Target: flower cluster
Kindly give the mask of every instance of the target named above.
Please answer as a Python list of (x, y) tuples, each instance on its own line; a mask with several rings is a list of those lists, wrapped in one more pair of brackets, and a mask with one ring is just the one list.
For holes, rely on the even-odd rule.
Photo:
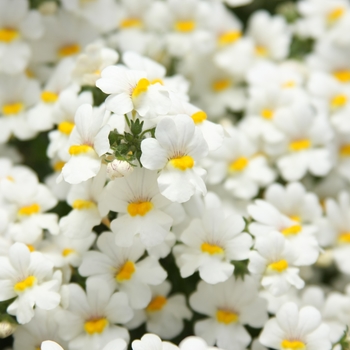
[[(129, 344), (133, 350), (259, 350), (269, 348), (279, 350), (344, 350), (349, 346), (350, 308), (350, 58), (350, 5), (348, 0), (305, 0), (279, 7), (276, 14), (257, 9), (244, 24), (232, 8), (249, 4), (250, 0), (56, 0), (0, 0), (0, 337), (13, 336), (12, 350), (126, 350)], [(45, 170), (29, 168), (38, 152), (43, 154)]]

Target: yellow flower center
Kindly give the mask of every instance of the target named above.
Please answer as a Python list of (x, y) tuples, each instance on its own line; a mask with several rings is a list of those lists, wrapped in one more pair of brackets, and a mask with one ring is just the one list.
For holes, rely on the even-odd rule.
[(331, 107), (332, 108), (334, 109), (342, 107), (347, 103), (347, 96), (343, 94), (338, 94), (340, 95), (337, 95), (333, 98), (332, 99), (330, 103)]
[(120, 23), (120, 27), (124, 29), (133, 28), (140, 28), (144, 25), (143, 24), (141, 20), (137, 18), (125, 18), (127, 19), (123, 19)]
[(16, 102), (14, 103), (6, 104), (2, 106), (2, 113), (7, 116), (10, 115), (12, 115), (20, 113), (24, 108), (24, 104), (20, 102)]
[(257, 56), (261, 57), (265, 57), (268, 56), (268, 51), (266, 47), (259, 45), (258, 44), (255, 48), (255, 52)]
[(74, 201), (72, 205), (73, 209), (80, 210), (87, 210), (92, 208), (96, 206), (96, 205), (93, 201), (89, 200), (78, 199)]
[(350, 82), (350, 69), (345, 69), (343, 70), (339, 70), (334, 72), (333, 75), (337, 80), (343, 83), (347, 83)]
[(30, 244), (26, 244), (26, 245), (28, 248), (30, 252), (31, 252), (35, 251), (35, 247), (34, 246)]
[(64, 249), (63, 249), (61, 254), (65, 257), (75, 252), (75, 250), (70, 248), (66, 248)]
[(207, 114), (203, 111), (199, 111), (197, 112), (193, 114), (192, 114), (191, 118), (192, 118), (195, 124), (199, 124), (203, 122), (203, 121), (207, 119)]
[(213, 91), (218, 92), (220, 92), (229, 88), (231, 84), (231, 83), (230, 79), (220, 79), (218, 80), (217, 80), (212, 83), (212, 87)]
[(330, 11), (327, 16), (327, 20), (329, 24), (332, 24), (338, 20), (344, 15), (345, 11), (346, 10), (342, 7), (337, 7)]
[(248, 165), (249, 164), (249, 160), (245, 157), (240, 157), (238, 158), (232, 162), (231, 162), (229, 166), (229, 170), (232, 172), (238, 172), (243, 171)]
[(350, 232), (343, 232), (345, 233), (341, 233), (338, 237), (338, 242), (341, 243), (350, 243)]
[(293, 80), (289, 81), (286, 81), (286, 82), (282, 84), (282, 88), (294, 88), (296, 85), (295, 81), (291, 81)]
[(219, 309), (216, 313), (216, 318), (219, 323), (223, 323), (227, 325), (238, 321), (238, 314), (235, 313), (230, 311)]
[(269, 269), (276, 271), (280, 273), (288, 268), (288, 262), (285, 260), (283, 259), (276, 262), (270, 263), (268, 266)]
[(261, 116), (265, 119), (270, 120), (272, 119), (274, 115), (274, 111), (271, 109), (263, 109), (261, 112)]
[(306, 349), (306, 345), (302, 342), (298, 340), (283, 340), (281, 344), (281, 348), (284, 350), (301, 350)]
[(349, 157), (350, 155), (350, 144), (345, 144), (341, 146), (339, 150), (339, 155), (345, 157)]
[(23, 207), (18, 210), (18, 214), (22, 216), (29, 216), (33, 214), (36, 214), (40, 212), (40, 205), (36, 203), (26, 206)]
[(127, 208), (128, 213), (133, 217), (137, 216), (138, 215), (142, 216), (146, 215), (149, 211), (151, 211), (153, 207), (153, 203), (148, 201), (144, 201), (146, 202), (138, 202), (130, 203)]
[(182, 32), (190, 32), (194, 30), (196, 25), (195, 21), (191, 20), (185, 20), (183, 21), (176, 21), (174, 25), (174, 29), (177, 31)]
[(145, 78), (143, 78), (138, 81), (138, 82), (132, 93), (132, 98), (136, 98), (143, 93), (145, 93), (148, 89), (148, 87), (152, 84)]
[(71, 135), (70, 134), (73, 129), (75, 125), (73, 122), (67, 121), (62, 121), (58, 126), (58, 130), (62, 133), (67, 135)]
[(289, 146), (289, 150), (295, 152), (302, 151), (310, 148), (311, 146), (311, 141), (308, 139), (300, 139), (298, 140), (297, 140), (290, 142)]
[(209, 253), (211, 255), (220, 254), (224, 253), (224, 250), (220, 246), (211, 244), (206, 242), (204, 242), (201, 246), (201, 248), (202, 252)]
[(102, 333), (104, 330), (108, 325), (108, 320), (105, 318), (98, 318), (100, 319), (96, 319), (85, 322), (84, 326), (84, 330), (89, 334), (91, 335), (97, 333)]
[(160, 83), (158, 84), (164, 85), (164, 83), (162, 79), (158, 78), (157, 79), (153, 79), (151, 82), (152, 86), (154, 84)]
[(34, 276), (28, 276), (28, 277), (21, 281), (16, 283), (14, 287), (14, 290), (17, 292), (22, 292), (28, 288), (32, 288), (36, 281), (36, 277)]
[(88, 152), (93, 150), (93, 148), (89, 145), (84, 144), (82, 145), (74, 145), (70, 146), (69, 150), (69, 154), (73, 156), (79, 155), (83, 153), (88, 153)]
[(127, 261), (120, 269), (115, 277), (118, 282), (122, 282), (126, 280), (130, 280), (136, 269), (134, 263), (131, 261)]
[(291, 235), (296, 235), (302, 230), (302, 226), (300, 225), (295, 225), (291, 226), (287, 228), (282, 229), (281, 232), (283, 234), (286, 236)]
[(58, 172), (62, 170), (62, 169), (65, 164), (65, 162), (61, 161), (57, 161), (59, 162), (56, 162), (53, 166), (54, 171)]
[(75, 55), (79, 53), (81, 50), (81, 48), (79, 44), (75, 43), (71, 44), (69, 44), (62, 47), (58, 50), (58, 55), (61, 59), (62, 58)]
[(171, 159), (169, 162), (172, 166), (183, 171), (190, 169), (194, 166), (194, 161), (192, 157), (187, 155), (185, 156), (179, 157)]
[(301, 220), (300, 216), (296, 215), (293, 215), (289, 216), (290, 219), (294, 221), (301, 222)]
[(218, 43), (220, 46), (224, 46), (232, 43), (238, 40), (242, 35), (243, 34), (239, 31), (231, 30), (233, 31), (229, 31), (222, 34), (218, 37)]
[(160, 311), (164, 307), (167, 302), (167, 301), (166, 297), (160, 295), (155, 297), (154, 297), (149, 304), (146, 309), (146, 311), (151, 312)]
[(18, 38), (19, 37), (19, 33), (17, 30), (9, 28), (1, 28), (0, 31), (0, 42), (4, 42), (9, 43)]
[(41, 98), (43, 102), (48, 103), (52, 103), (56, 102), (58, 98), (58, 94), (54, 92), (50, 91), (43, 91), (41, 94)]

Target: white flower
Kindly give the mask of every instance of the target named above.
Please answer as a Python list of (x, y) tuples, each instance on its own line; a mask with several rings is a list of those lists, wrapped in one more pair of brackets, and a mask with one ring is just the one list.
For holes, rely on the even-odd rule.
[(168, 91), (162, 85), (157, 82), (153, 83), (149, 80), (146, 72), (128, 69), (124, 66), (119, 65), (115, 66), (110, 66), (104, 69), (101, 74), (101, 78), (96, 81), (96, 86), (106, 93), (111, 94), (106, 100), (106, 108), (111, 111), (119, 115), (128, 113), (134, 110), (138, 112), (140, 116), (147, 118), (153, 118), (159, 115), (165, 115), (168, 111), (170, 107), (170, 101)]
[(41, 344), (41, 350), (64, 350), (60, 345), (53, 341), (47, 340), (48, 341), (43, 341)]
[[(28, 124), (36, 131), (43, 131), (52, 130), (54, 123), (54, 113), (60, 93), (66, 88), (68, 87), (72, 80), (71, 75), (74, 62), (68, 58), (60, 62), (52, 73), (50, 77), (47, 81), (40, 95), (41, 98), (38, 104), (28, 112)], [(74, 85), (71, 89), (78, 90)]]
[(287, 302), (281, 306), (277, 313), (275, 318), (270, 319), (265, 325), (259, 339), (262, 344), (268, 347), (275, 349), (288, 350), (292, 349), (301, 350), (310, 350), (314, 349), (321, 350), (329, 350), (332, 346), (332, 345), (329, 339), (329, 327), (322, 323), (321, 314), (317, 309), (311, 306), (306, 306), (298, 310), (298, 306), (292, 302)]
[(252, 140), (248, 138), (244, 132), (232, 127), (233, 128), (225, 128), (229, 137), (225, 138), (222, 146), (209, 154), (209, 159), (205, 159), (203, 162), (208, 171), (208, 183), (213, 184), (217, 184), (223, 181), (225, 189), (229, 191), (235, 197), (242, 199), (249, 199), (257, 195), (259, 188), (265, 186), (273, 181), (275, 177), (275, 173), (268, 165), (266, 157), (258, 153), (258, 147)]
[(44, 29), (42, 25), (40, 13), (35, 10), (30, 10), (30, 5), (28, 0), (2, 0), (0, 3), (0, 72), (3, 72), (7, 74), (16, 74), (24, 72), (31, 56), (31, 49), (30, 44), (25, 40), (36, 40), (42, 35)]
[(298, 255), (298, 259), (293, 263), (298, 266), (305, 265), (310, 265), (317, 261), (319, 253), (319, 246), (315, 236), (318, 227), (311, 225), (302, 225), (298, 222), (282, 214), (272, 205), (262, 200), (256, 200), (254, 205), (249, 205), (247, 209), (252, 218), (257, 221), (250, 224), (249, 226), (249, 230), (255, 237), (265, 237), (271, 231), (277, 231), (289, 241)]
[(178, 293), (170, 296), (169, 295), (171, 289), (171, 285), (166, 279), (162, 284), (151, 287), (152, 291), (152, 300), (144, 310), (136, 310), (134, 319), (126, 325), (131, 329), (136, 328), (144, 322), (146, 322), (146, 330), (149, 332), (155, 333), (165, 339), (171, 339), (180, 334), (184, 327), (184, 319), (189, 320), (191, 319), (192, 314), (186, 304), (186, 300), (184, 295)]
[(44, 310), (39, 308), (35, 308), (35, 312), (34, 316), (30, 322), (24, 325), (20, 325), (16, 330), (14, 334), (14, 350), (28, 349), (33, 350), (39, 348), (41, 343), (49, 339), (58, 343), (65, 347), (66, 343), (58, 336), (57, 328), (57, 324), (54, 318), (54, 316), (58, 308), (51, 310)]
[(204, 339), (194, 336), (188, 336), (180, 342), (179, 346), (180, 350), (190, 350), (194, 349), (199, 350), (212, 350), (216, 349), (221, 350), (215, 347), (208, 347), (208, 346)]
[(36, 132), (28, 123), (27, 114), (28, 109), (34, 105), (39, 99), (40, 90), (38, 82), (28, 78), (24, 75), (11, 76), (7, 75), (0, 75), (0, 131), (0, 143), (4, 143), (8, 141), (12, 134), (21, 140), (27, 140), (33, 137)]
[(350, 242), (350, 222), (349, 218), (350, 208), (350, 203), (349, 194), (344, 191), (338, 194), (338, 202), (330, 198), (326, 200), (326, 213), (329, 220), (330, 226), (328, 231), (329, 243), (334, 245), (333, 252), (334, 259), (339, 270), (346, 274), (350, 274), (349, 262)]
[(169, 342), (164, 342), (155, 334), (144, 334), (140, 340), (134, 340), (132, 343), (132, 349), (135, 350), (176, 350), (179, 348), (173, 344)]
[(71, 184), (77, 184), (87, 180), (97, 175), (101, 167), (101, 161), (100, 157), (109, 150), (109, 142), (108, 137), (110, 129), (110, 125), (104, 125), (105, 109), (102, 107), (94, 109), (90, 104), (83, 104), (77, 109), (75, 117), (75, 127), (70, 135), (69, 144), (70, 142), (69, 153), (71, 157), (62, 169), (62, 175), (65, 181)]
[(244, 349), (251, 342), (251, 337), (243, 325), (247, 324), (252, 327), (257, 328), (262, 327), (267, 320), (266, 301), (258, 296), (257, 284), (253, 278), (245, 275), (244, 280), (232, 277), (225, 282), (214, 285), (209, 285), (202, 281), (198, 285), (197, 290), (190, 298), (190, 305), (195, 311), (206, 315), (208, 318), (196, 322), (194, 327), (196, 335), (201, 337), (210, 345), (216, 344), (220, 347), (229, 350), (238, 349)]
[(289, 242), (281, 235), (278, 232), (272, 231), (265, 237), (258, 237), (255, 243), (255, 247), (257, 251), (252, 251), (250, 252), (248, 269), (251, 273), (261, 275), (261, 285), (270, 291), (273, 295), (278, 296), (285, 294), (292, 285), (299, 289), (304, 288), (304, 281), (299, 276), (299, 269), (293, 266), (298, 257), (298, 255), (296, 251), (292, 249)]
[(63, 10), (58, 10), (54, 16), (47, 16), (45, 23), (45, 33), (41, 40), (33, 43), (33, 61), (37, 63), (53, 63), (69, 57), (72, 58), (81, 52), (85, 46), (93, 41), (97, 38), (97, 30), (86, 21)]
[(47, 149), (47, 153), (48, 157), (53, 158), (56, 156), (62, 161), (68, 161), (70, 157), (69, 150), (69, 137), (75, 125), (74, 122), (74, 117), (79, 106), (83, 104), (93, 104), (93, 97), (91, 91), (85, 91), (79, 94), (78, 93), (78, 87), (74, 86), (66, 89), (59, 94), (57, 102), (52, 113), (53, 115), (54, 123), (57, 124), (57, 130), (54, 130), (49, 133), (49, 137), (50, 143)]
[(36, 252), (31, 253), (25, 244), (16, 242), (9, 250), (8, 257), (0, 257), (1, 264), (0, 279), (0, 301), (16, 298), (7, 308), (8, 313), (16, 316), (19, 323), (27, 323), (34, 317), (34, 306), (46, 310), (51, 310), (58, 306), (61, 298), (58, 292), (61, 274), (58, 270), (53, 275), (53, 264), (40, 253)]
[(258, 58), (269, 58), (275, 60), (280, 60), (286, 58), (289, 52), (289, 48), (291, 39), (291, 33), (284, 18), (280, 16), (270, 16), (267, 11), (256, 11), (249, 20), (248, 29), (248, 36), (254, 40), (255, 44), (255, 53)]
[(111, 222), (111, 230), (116, 234), (115, 238), (117, 246), (130, 247), (133, 243), (133, 237), (139, 233), (142, 243), (147, 247), (151, 247), (163, 242), (173, 222), (172, 217), (163, 211), (171, 203), (160, 194), (158, 188), (156, 180), (157, 174), (155, 172), (144, 169), (136, 168), (129, 176), (116, 179), (108, 183), (101, 197), (100, 206), (101, 210), (110, 210), (118, 212), (118, 217)]
[(66, 237), (75, 238), (81, 238), (88, 237), (91, 233), (92, 228), (100, 223), (102, 219), (107, 213), (107, 211), (102, 211), (99, 207), (99, 200), (106, 181), (106, 168), (103, 164), (100, 170), (93, 179), (89, 179), (82, 183), (71, 186), (70, 190), (67, 196), (67, 203), (73, 208), (69, 214), (61, 218), (59, 224), (62, 232)]
[(197, 190), (204, 194), (206, 193), (206, 187), (201, 177), (206, 173), (204, 169), (197, 167), (195, 163), (202, 158), (208, 153), (208, 147), (200, 131), (196, 129), (193, 120), (186, 115), (179, 115), (173, 118), (164, 118), (158, 124), (155, 133), (156, 139), (150, 138), (143, 140), (141, 144), (142, 153), (141, 162), (145, 168), (152, 170), (161, 170), (157, 180), (160, 191), (164, 196), (172, 201), (181, 203), (188, 201), (195, 192)]
[(309, 223), (315, 223), (322, 215), (322, 208), (319, 202), (319, 200), (316, 194), (311, 192), (307, 192), (304, 186), (298, 182), (288, 183), (285, 187), (277, 183), (270, 185), (267, 189), (264, 196), (267, 202), (271, 203), (275, 207), (282, 213), (295, 221), (306, 224)]
[[(10, 228), (10, 233), (12, 237), (18, 241), (30, 244), (37, 240), (43, 233), (45, 228), (52, 234), (58, 234), (59, 230), (57, 221), (59, 215), (52, 213), (45, 213), (56, 206), (57, 200), (45, 185), (41, 184), (36, 181), (27, 181), (24, 177), (19, 181), (12, 181), (11, 178), (3, 182), (1, 188), (5, 203), (11, 216), (13, 223)], [(22, 175), (27, 174), (25, 171)]]
[(148, 257), (141, 259), (145, 251), (143, 245), (136, 239), (130, 248), (118, 247), (115, 243), (115, 235), (111, 232), (105, 232), (98, 237), (97, 246), (101, 252), (94, 251), (90, 251), (85, 254), (82, 263), (79, 268), (79, 273), (83, 276), (92, 276), (91, 279), (96, 278), (100, 278), (106, 280), (113, 289), (117, 289), (127, 294), (132, 308), (137, 309), (145, 308), (151, 300), (152, 293), (149, 285), (157, 285), (163, 282), (167, 276), (166, 272), (154, 257)]
[(284, 179), (288, 181), (295, 181), (301, 179), (308, 171), (312, 174), (318, 176), (324, 176), (329, 172), (332, 166), (330, 155), (327, 145), (333, 136), (332, 131), (327, 120), (320, 115), (314, 115), (311, 106), (302, 103), (298, 103), (278, 114), (275, 119), (275, 123), (284, 133), (286, 137), (286, 141), (283, 148), (283, 153), (277, 161), (277, 165)]
[(96, 81), (101, 77), (101, 73), (103, 69), (110, 65), (115, 64), (118, 60), (119, 56), (117, 52), (109, 48), (104, 46), (101, 42), (97, 42), (88, 45), (83, 53), (78, 56), (75, 65), (74, 69), (72, 73), (73, 79), (81, 85), (86, 85), (95, 86)]
[(65, 310), (59, 310), (56, 315), (59, 329), (59, 334), (63, 339), (68, 341), (69, 349), (76, 350), (74, 349), (98, 350), (112, 340), (117, 338), (121, 338), (128, 341), (129, 337), (128, 331), (124, 328), (114, 324), (119, 323), (126, 323), (132, 318), (133, 314), (132, 310), (128, 304), (128, 299), (125, 293), (121, 292), (113, 293), (113, 289), (103, 280), (93, 281), (88, 280), (86, 284), (86, 292), (77, 284), (68, 284), (69, 300), (68, 308)]
[(180, 238), (184, 245), (179, 245), (174, 248), (174, 253), (177, 257), (177, 263), (180, 268), (181, 276), (185, 278), (191, 275), (198, 269), (201, 278), (206, 282), (212, 284), (225, 281), (232, 275), (234, 268), (231, 260), (244, 260), (248, 258), (252, 240), (250, 235), (242, 232), (245, 226), (243, 218), (237, 215), (225, 217), (222, 208), (215, 210), (208, 210), (203, 213), (202, 219), (194, 219), (186, 230), (185, 229)]

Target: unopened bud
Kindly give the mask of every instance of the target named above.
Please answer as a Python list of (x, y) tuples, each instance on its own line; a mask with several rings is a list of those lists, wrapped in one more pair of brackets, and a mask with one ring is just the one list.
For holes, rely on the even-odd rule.
[(324, 268), (329, 267), (333, 262), (333, 250), (331, 249), (326, 249), (328, 250), (324, 250), (319, 256), (317, 261), (316, 262), (316, 266), (318, 266)]
[(13, 334), (16, 328), (16, 325), (7, 321), (1, 321), (0, 324), (0, 339), (3, 339)]
[(57, 12), (58, 7), (56, 2), (54, 1), (44, 1), (39, 7), (39, 12), (43, 15), (52, 15)]
[(134, 169), (127, 161), (115, 160), (114, 160), (110, 163), (108, 163), (107, 168), (107, 174), (108, 176), (111, 180), (129, 175)]

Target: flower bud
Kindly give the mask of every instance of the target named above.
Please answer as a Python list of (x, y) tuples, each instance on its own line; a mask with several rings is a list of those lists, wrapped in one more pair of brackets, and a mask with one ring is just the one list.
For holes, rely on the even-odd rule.
[(126, 176), (133, 172), (134, 168), (126, 161), (116, 160), (114, 160), (110, 163), (108, 163), (107, 168), (107, 174), (110, 179), (113, 180), (116, 178), (118, 178)]

